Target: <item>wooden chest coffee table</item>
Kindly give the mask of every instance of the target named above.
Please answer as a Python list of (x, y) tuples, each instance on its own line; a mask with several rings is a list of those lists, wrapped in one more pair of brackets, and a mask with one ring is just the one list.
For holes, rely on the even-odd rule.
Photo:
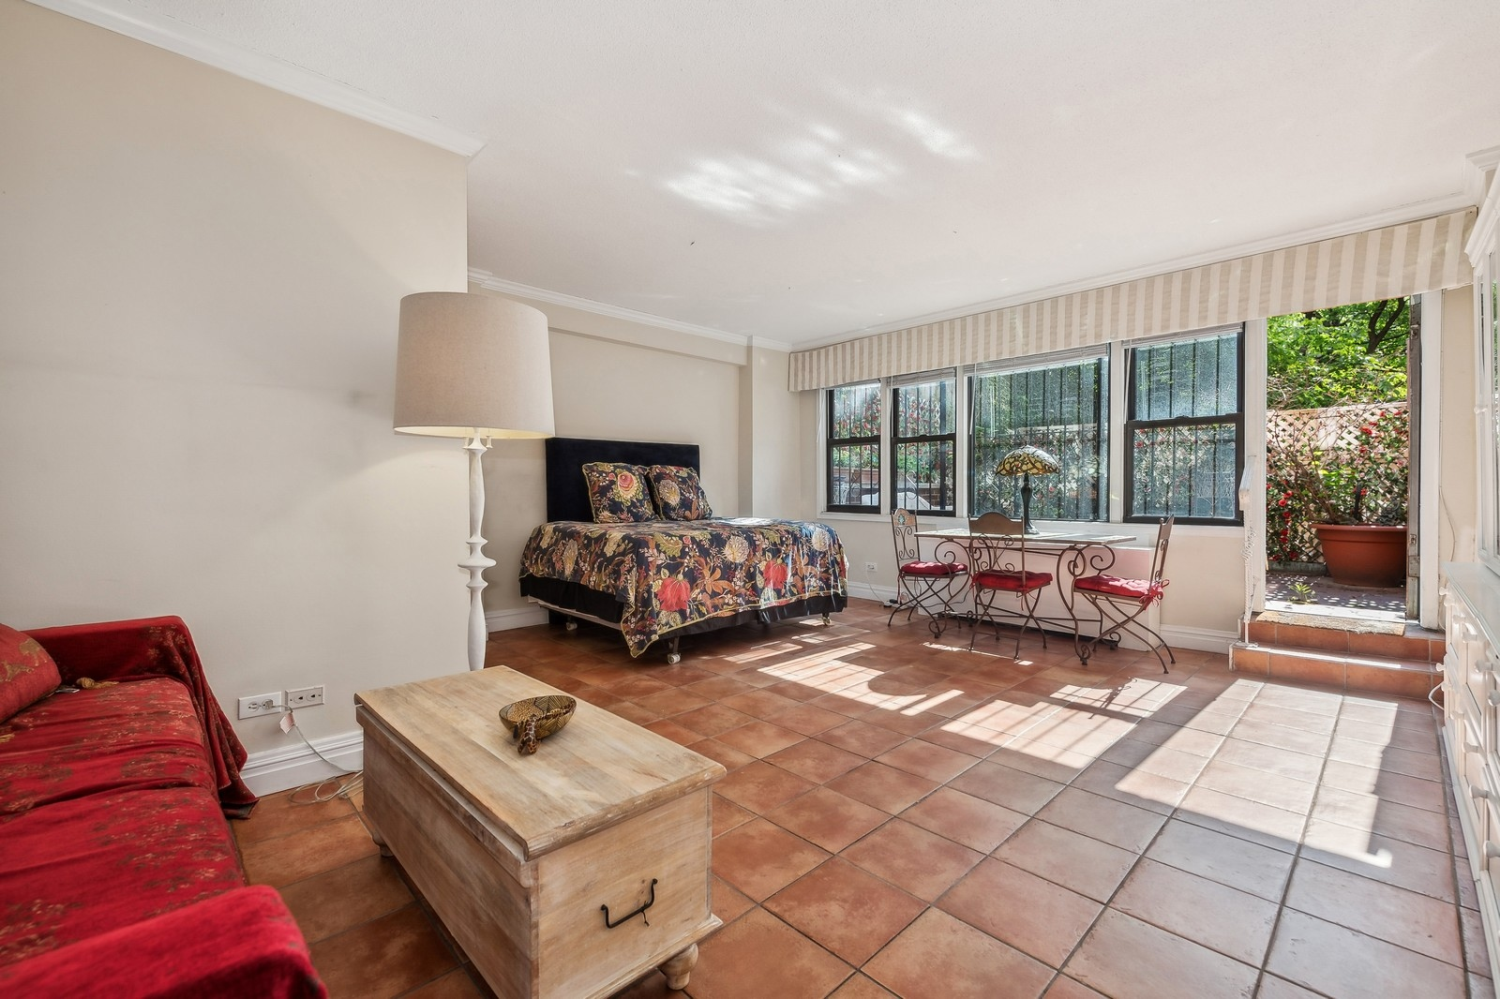
[(697, 942), (721, 924), (710, 910), (710, 784), (725, 772), (719, 764), (582, 700), (567, 727), (542, 741), (535, 756), (522, 756), (496, 712), (512, 700), (561, 692), (510, 669), (499, 667), (358, 693), (357, 717), (364, 731), (365, 811), (383, 850), (393, 854), (496, 993), (505, 999), (589, 999), (611, 995), (656, 965), (661, 967), (673, 988), (684, 988), (697, 957)]

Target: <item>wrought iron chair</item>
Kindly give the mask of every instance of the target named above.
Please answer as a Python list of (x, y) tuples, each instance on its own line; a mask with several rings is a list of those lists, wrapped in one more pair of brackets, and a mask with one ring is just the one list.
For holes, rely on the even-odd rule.
[[(1073, 583), (1073, 598), (1081, 596), (1098, 612), (1098, 630), (1096, 637), (1080, 646), (1080, 659), (1086, 664), (1100, 640), (1115, 646), (1124, 635), (1130, 635), (1144, 642), (1157, 657), (1165, 673), (1169, 672), (1168, 659), (1175, 665), (1175, 655), (1159, 634), (1141, 619), (1152, 605), (1160, 601), (1169, 582), (1162, 575), (1175, 516), (1160, 521), (1149, 579), (1130, 579), (1102, 573), (1076, 578)], [(1164, 648), (1168, 658), (1161, 656)]]
[[(1033, 571), (1027, 568), (1027, 547), (1023, 524), (1001, 514), (991, 512), (970, 520), (970, 551), (973, 570), (970, 577), (975, 617), (975, 628), (970, 645), (971, 650), (981, 622), (987, 622), (994, 626), (996, 642), (999, 640), (999, 618), (1014, 618), (1020, 621), (1016, 642), (1015, 658), (1019, 658), (1021, 639), (1028, 625), (1036, 629), (1046, 649), (1046, 633), (1035, 613), (1041, 590), (1052, 583), (1054, 576), (1049, 572)], [(1018, 611), (996, 606), (996, 601), (1003, 594), (1014, 597), (1020, 606)]]
[(942, 618), (953, 614), (952, 602), (959, 593), (954, 584), (968, 573), (967, 564), (957, 561), (925, 560), (921, 558), (917, 519), (914, 512), (897, 508), (891, 516), (898, 575), (898, 600), (888, 619), (888, 627), (898, 612), (906, 609), (909, 619), (919, 609), (929, 617), (929, 628), (935, 637), (940, 637), (944, 629)]

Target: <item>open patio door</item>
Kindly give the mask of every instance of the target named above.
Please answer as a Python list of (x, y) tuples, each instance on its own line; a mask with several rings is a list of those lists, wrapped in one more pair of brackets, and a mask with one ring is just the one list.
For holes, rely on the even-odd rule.
[(1422, 295), (1411, 295), (1410, 300), (1410, 333), (1407, 344), (1407, 370), (1409, 439), (1408, 466), (1406, 615), (1409, 620), (1419, 620), (1421, 616), (1421, 569), (1419, 525), (1421, 521), (1420, 486), (1422, 462), (1422, 350), (1423, 332)]

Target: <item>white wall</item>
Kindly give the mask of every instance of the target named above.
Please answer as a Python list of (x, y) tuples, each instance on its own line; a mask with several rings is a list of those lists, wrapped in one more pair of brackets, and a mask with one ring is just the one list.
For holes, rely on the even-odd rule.
[(1472, 561), (1477, 557), (1477, 537), (1479, 486), (1475, 456), (1477, 452), (1475, 404), (1478, 355), (1475, 337), (1472, 285), (1444, 292), (1442, 299), (1441, 390), (1439, 400), (1427, 400), (1425, 405), (1438, 411), (1440, 463), (1439, 562)]
[(801, 417), (798, 394), (787, 390), (790, 353), (783, 350), (760, 347), (751, 343), (741, 378), (741, 411), (743, 423), (741, 430), (742, 510), (746, 515), (797, 519), (801, 499)]
[[(546, 313), (549, 324), (556, 433), (566, 437), (698, 443), (704, 488), (716, 515), (737, 516), (742, 514), (741, 379), (746, 360), (746, 347), (536, 300), (516, 298)], [(537, 622), (543, 616), (520, 596), (518, 578), (521, 551), (532, 530), (545, 520), (544, 446), (538, 441), (497, 441), (485, 459), (487, 504), (485, 521), (486, 553), (498, 563), (486, 573), (485, 605), (491, 630)], [(447, 544), (455, 563), (463, 552), (461, 527)], [(463, 595), (462, 585), (455, 581), (456, 593)]]
[[(213, 688), (232, 717), (236, 696), (323, 682), (329, 703), (299, 714), (311, 738), (354, 730), (354, 691), (464, 669), (466, 601), (456, 561), (467, 518), (464, 456), (444, 441), (397, 437), (390, 429), (398, 300), (409, 291), (465, 288), (465, 162), (460, 157), (18, 0), (0, 2), (0, 450), (0, 616), (21, 628), (160, 614), (181, 614), (195, 634)], [(251, 752), (301, 745), (265, 718), (235, 724)]]

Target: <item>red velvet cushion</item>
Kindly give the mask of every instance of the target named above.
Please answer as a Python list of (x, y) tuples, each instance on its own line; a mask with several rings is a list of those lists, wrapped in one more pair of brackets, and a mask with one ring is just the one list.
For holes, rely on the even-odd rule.
[(69, 626), (34, 631), (30, 633), (55, 660), (65, 681), (72, 682), (83, 676), (96, 680), (136, 678), (148, 676), (171, 677), (188, 688), (206, 741), (225, 812), (247, 817), (257, 799), (238, 776), (247, 755), (208, 685), (190, 633), (180, 617), (166, 616), (155, 618)]
[(1078, 578), (1074, 583), (1075, 588), (1115, 596), (1138, 599), (1145, 605), (1160, 599), (1169, 581), (1163, 580), (1153, 588), (1149, 580), (1123, 578), (1105, 574)]
[(106, 792), (0, 818), (0, 900), (4, 900), (5, 919), (0, 920), (0, 966), (186, 906), (245, 884), (232, 837), (215, 796), (199, 787)]
[(306, 943), (277, 891), (262, 885), (231, 890), (202, 902), (43, 953), (16, 964), (0, 966), (0, 994), (42, 999), (50, 997), (105, 996), (120, 999), (326, 999), (326, 991), (313, 968)]
[(52, 658), (35, 639), (19, 631), (0, 624), (0, 721), (10, 718), (22, 709), (44, 698), (61, 683), (59, 670)]
[(933, 576), (952, 576), (966, 571), (967, 567), (962, 563), (955, 563), (913, 560), (900, 565), (899, 574), (904, 575)]
[(1018, 592), (1027, 592), (1049, 585), (1053, 579), (1053, 575), (1049, 573), (1027, 571), (1023, 573), (1016, 571), (987, 570), (974, 574), (973, 584), (980, 587)]
[(55, 695), (0, 725), (0, 817), (53, 802), (129, 787), (198, 787), (213, 793), (218, 784), (204, 746), (204, 739), (188, 689), (176, 680), (161, 677), (122, 682), (116, 685)]

